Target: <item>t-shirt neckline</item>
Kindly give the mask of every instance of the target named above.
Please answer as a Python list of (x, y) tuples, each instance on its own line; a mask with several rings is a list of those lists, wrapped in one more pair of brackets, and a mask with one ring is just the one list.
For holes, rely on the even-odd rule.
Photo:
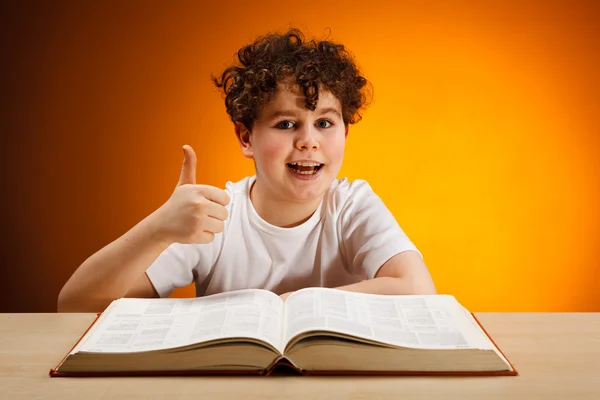
[(255, 209), (250, 198), (250, 191), (252, 186), (256, 180), (256, 175), (253, 175), (248, 181), (246, 188), (246, 201), (249, 218), (256, 226), (265, 232), (273, 235), (282, 236), (293, 236), (305, 234), (314, 228), (318, 224), (322, 217), (322, 213), (321, 212), (323, 203), (327, 193), (323, 197), (316, 210), (307, 221), (297, 226), (289, 228), (280, 227), (273, 225), (262, 219)]

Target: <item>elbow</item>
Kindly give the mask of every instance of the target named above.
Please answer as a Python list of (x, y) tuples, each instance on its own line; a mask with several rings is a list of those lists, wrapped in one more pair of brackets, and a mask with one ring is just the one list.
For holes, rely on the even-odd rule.
[(424, 289), (422, 294), (427, 295), (436, 295), (437, 293), (435, 286), (433, 284), (428, 287)]
[(421, 280), (401, 278), (394, 278), (394, 284), (395, 288), (392, 290), (395, 294), (408, 295), (434, 295), (438, 293), (432, 280)]
[(404, 293), (402, 294), (417, 295), (436, 295), (437, 291), (433, 288), (429, 287), (416, 287), (408, 293)]
[(60, 291), (57, 300), (57, 313), (74, 312), (78, 312), (85, 303), (85, 299), (82, 299), (80, 293), (82, 292), (77, 290), (77, 287), (72, 284), (72, 277), (64, 285)]
[(112, 299), (103, 298), (95, 298), (91, 296), (78, 295), (71, 293), (63, 288), (59, 294), (57, 301), (57, 313), (96, 313), (101, 312), (111, 303)]
[(71, 293), (65, 285), (61, 291), (58, 296), (57, 303), (57, 312), (61, 313), (90, 312), (88, 302), (84, 299)]
[(78, 302), (72, 301), (69, 297), (68, 293), (65, 289), (65, 287), (63, 287), (58, 296), (57, 303), (57, 312), (59, 313), (70, 312), (74, 312), (76, 311), (72, 305), (77, 303)]
[(428, 281), (414, 283), (416, 284), (414, 286), (416, 293), (413, 294), (426, 295), (436, 295), (437, 293), (436, 288), (432, 280), (426, 280)]
[(64, 312), (68, 312), (68, 308), (67, 303), (66, 304), (64, 297), (62, 289), (61, 292), (59, 294), (57, 301), (57, 312), (60, 313)]

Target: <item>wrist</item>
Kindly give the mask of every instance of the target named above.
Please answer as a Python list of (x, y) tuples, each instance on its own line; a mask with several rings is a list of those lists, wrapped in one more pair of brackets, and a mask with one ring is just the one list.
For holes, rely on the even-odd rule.
[(144, 232), (144, 236), (151, 242), (162, 247), (166, 248), (174, 242), (171, 236), (159, 221), (159, 217), (158, 219), (155, 211), (147, 217), (140, 223), (141, 227)]

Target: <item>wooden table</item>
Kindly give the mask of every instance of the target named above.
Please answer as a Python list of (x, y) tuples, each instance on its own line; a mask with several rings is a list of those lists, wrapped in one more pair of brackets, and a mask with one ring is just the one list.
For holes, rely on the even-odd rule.
[(144, 377), (122, 378), (48, 378), (49, 369), (57, 364), (94, 319), (94, 314), (0, 314), (0, 399), (39, 398), (58, 399), (167, 398), (171, 399), (188, 398), (198, 399), (231, 398), (238, 397), (248, 399), (322, 398), (335, 399), (341, 398), (364, 399), (390, 398), (499, 399), (577, 399), (581, 398), (600, 399), (600, 313), (475, 313), (480, 321), (514, 365), (520, 375), (516, 377), (306, 377), (289, 376), (263, 377)]

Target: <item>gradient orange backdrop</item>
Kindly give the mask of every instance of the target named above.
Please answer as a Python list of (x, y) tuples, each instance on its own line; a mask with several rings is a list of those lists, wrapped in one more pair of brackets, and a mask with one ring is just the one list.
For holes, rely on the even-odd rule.
[[(352, 126), (341, 176), (368, 180), (424, 255), (440, 293), (452, 293), (471, 311), (600, 311), (599, 255), (600, 233), (600, 150), (599, 7), (597, 2), (495, 1), (350, 2), (337, 0), (317, 3), (246, 2), (113, 2), (106, 4), (57, 3), (4, 6), (3, 116), (4, 226), (1, 311), (55, 312), (57, 294), (70, 275), (86, 258), (128, 230), (168, 199), (178, 179), (184, 143), (192, 145), (199, 156), (198, 181), (220, 187), (254, 173), (253, 164), (241, 155), (221, 97), (208, 78), (230, 64), (237, 49), (265, 32), (296, 26), (317, 39), (327, 36), (348, 46), (374, 88), (374, 101), (359, 124)], [(193, 296), (191, 288), (177, 290), (177, 296)]]

